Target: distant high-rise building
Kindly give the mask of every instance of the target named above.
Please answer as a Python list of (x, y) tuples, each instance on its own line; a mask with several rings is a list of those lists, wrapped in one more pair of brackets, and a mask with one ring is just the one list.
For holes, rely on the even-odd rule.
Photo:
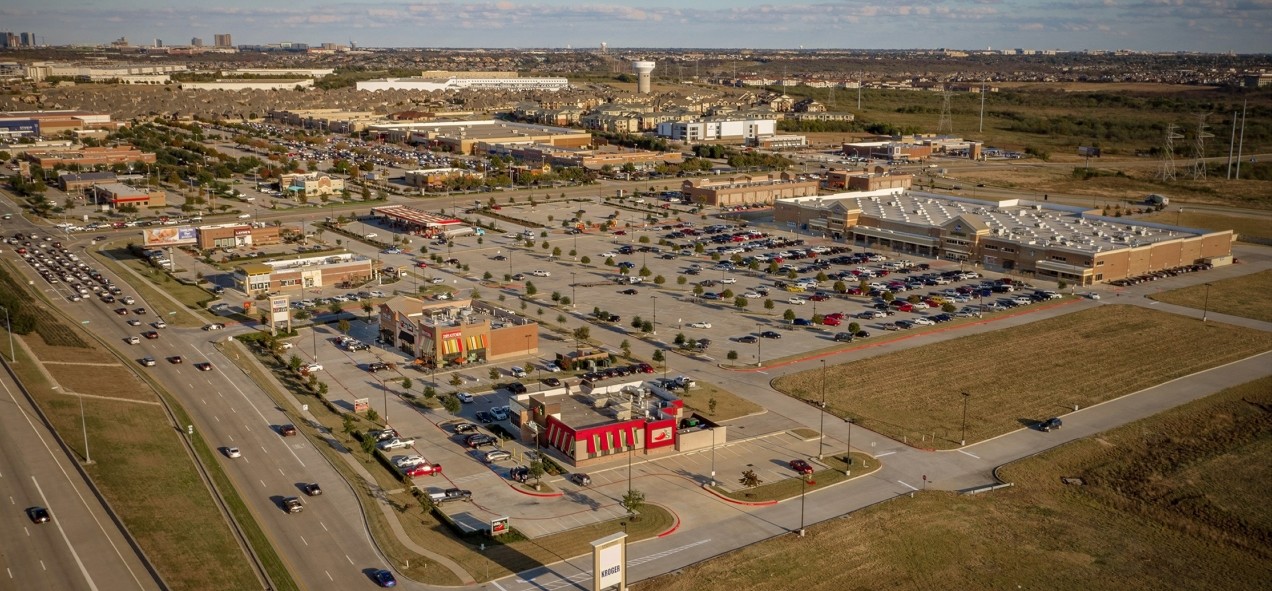
[(192, 38), (190, 43), (192, 47), (203, 47), (203, 39), (197, 37)]
[(161, 48), (163, 47), (163, 43), (161, 39), (157, 38), (155, 38), (153, 45), (153, 47), (157, 48)]
[(214, 34), (214, 46), (220, 48), (227, 48), (233, 46), (231, 34), (225, 33), (227, 34)]
[(34, 47), (36, 44), (35, 37), (33, 33), (23, 32), (20, 37), (21, 46), (26, 47)]

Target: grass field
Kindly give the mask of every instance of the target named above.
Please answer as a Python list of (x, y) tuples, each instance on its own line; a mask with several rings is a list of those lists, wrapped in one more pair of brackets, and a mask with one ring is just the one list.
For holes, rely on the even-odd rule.
[[(738, 482), (721, 482), (724, 486), (710, 487), (722, 496), (745, 502), (757, 502), (788, 499), (854, 478), (860, 477), (878, 470), (881, 464), (867, 454), (857, 452), (852, 454), (853, 464), (850, 471), (844, 460), (844, 455), (828, 454), (823, 459), (812, 463), (816, 471), (803, 482), (801, 478), (788, 478), (778, 481), (764, 482), (754, 488), (744, 489)], [(824, 464), (825, 468), (819, 469), (818, 463)]]
[[(258, 586), (257, 579), (244, 562), (241, 551), (219, 513), (213, 508), (205, 486), (197, 475), (161, 407), (155, 405), (84, 398), (83, 403), (93, 465), (87, 469), (165, 579), (175, 589), (244, 589)], [(79, 398), (53, 392), (49, 383), (22, 349), (18, 349), (18, 373), (59, 432), (76, 434), (65, 439), (80, 456), (84, 456)], [(59, 365), (49, 366), (56, 379), (60, 379)], [(38, 338), (24, 338), (24, 342), (38, 343)]]
[[(681, 397), (687, 407), (701, 415), (715, 422), (727, 421), (764, 411), (762, 407), (715, 386), (710, 384), (700, 383), (698, 387), (682, 393)], [(716, 402), (715, 411), (711, 411), (711, 401), (714, 397)]]
[[(882, 589), (1043, 589), (1063, 591), (1114, 589), (1129, 591), (1237, 589), (1265, 588), (1272, 577), (1272, 515), (1265, 498), (1272, 456), (1272, 379), (1264, 379), (1216, 394), (1163, 414), (1008, 465), (1001, 472), (1015, 487), (973, 497), (929, 491), (872, 506), (843, 519), (813, 526), (806, 537), (781, 536), (634, 586), (639, 590), (678, 591), (774, 590), (823, 591)], [(1085, 486), (1062, 485), (1060, 477), (1083, 477)]]
[(1136, 219), (1187, 227), (1214, 230), (1232, 230), (1238, 234), (1238, 240), (1242, 237), (1251, 237), (1272, 240), (1272, 217), (1256, 216), (1227, 215), (1216, 213), (1197, 211), (1189, 211), (1185, 206), (1185, 212), (1172, 212), (1168, 211), (1139, 216)]
[(1198, 285), (1155, 294), (1149, 297), (1164, 302), (1199, 309), (1205, 307), (1214, 312), (1258, 320), (1272, 323), (1272, 270), (1210, 283), (1208, 299), (1205, 285)]
[[(836, 366), (829, 369), (827, 396), (828, 411), (840, 417), (852, 416), (865, 427), (913, 445), (935, 448), (956, 448), (962, 436), (963, 392), (968, 392), (967, 441), (971, 442), (992, 437), (1071, 410), (1075, 404), (1084, 407), (1272, 348), (1272, 335), (1255, 330), (1191, 319), (1138, 307), (1107, 305), (999, 331), (975, 335)], [(776, 379), (774, 387), (789, 395), (807, 400), (820, 399), (821, 370), (812, 370)]]

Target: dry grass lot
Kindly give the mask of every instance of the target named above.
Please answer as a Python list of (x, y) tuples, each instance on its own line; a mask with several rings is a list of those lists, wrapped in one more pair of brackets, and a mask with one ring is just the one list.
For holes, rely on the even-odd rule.
[(1211, 283), (1209, 299), (1206, 299), (1206, 289), (1203, 284), (1152, 295), (1152, 299), (1183, 306), (1199, 309), (1206, 305), (1210, 311), (1268, 322), (1272, 322), (1272, 270)]
[(61, 364), (47, 364), (46, 368), (58, 383), (71, 392), (107, 397), (151, 401), (155, 400), (153, 392), (131, 372), (121, 365), (116, 364), (112, 366)]
[[(760, 406), (737, 396), (732, 393), (710, 384), (700, 383), (698, 387), (680, 394), (686, 406), (704, 417), (716, 422), (727, 421), (762, 412), (765, 410)], [(713, 413), (710, 402), (713, 398), (717, 402)]]
[[(156, 405), (85, 398), (83, 402), (94, 464), (87, 469), (165, 579), (175, 589), (247, 589), (258, 585), (229, 529), (209, 499), (207, 489), (197, 475), (161, 407)], [(18, 373), (59, 432), (76, 434), (66, 438), (68, 445), (83, 457), (79, 398), (55, 393), (23, 349), (19, 349)], [(49, 348), (33, 335), (22, 339), (42, 355)], [(101, 353), (94, 349), (74, 348), (74, 355), (96, 359)], [(86, 391), (93, 394), (120, 395), (113, 387)], [(128, 397), (155, 399), (147, 388)], [(48, 368), (59, 379), (64, 378), (61, 365)]]
[[(807, 537), (782, 536), (635, 586), (639, 590), (679, 591), (770, 590), (833, 591), (852, 589), (1036, 589), (1065, 590), (1116, 589), (1128, 591), (1236, 589), (1266, 588), (1272, 573), (1272, 514), (1266, 502), (1266, 484), (1272, 476), (1272, 379), (1264, 378), (1093, 438), (1082, 440), (1008, 466), (1002, 472), (1016, 487), (974, 496), (927, 492), (867, 508), (848, 518), (814, 526)], [(1086, 485), (1062, 485), (1060, 477), (1081, 477)]]
[(1213, 212), (1191, 211), (1185, 206), (1183, 212), (1166, 211), (1140, 216), (1135, 219), (1194, 228), (1199, 228), (1216, 231), (1232, 230), (1238, 235), (1238, 239), (1245, 237), (1272, 239), (1272, 217), (1253, 215), (1227, 215)]
[[(922, 447), (951, 448), (958, 446), (963, 410), (963, 391), (971, 394), (967, 419), (967, 440), (974, 443), (1071, 410), (1075, 404), (1085, 407), (1272, 348), (1272, 334), (1214, 322), (1208, 323), (1139, 307), (1108, 305), (1008, 329), (980, 334), (841, 365), (829, 369), (827, 396), (828, 410), (839, 416), (854, 416), (862, 426)], [(777, 379), (773, 386), (789, 395), (809, 400), (820, 399), (821, 370), (812, 370)]]

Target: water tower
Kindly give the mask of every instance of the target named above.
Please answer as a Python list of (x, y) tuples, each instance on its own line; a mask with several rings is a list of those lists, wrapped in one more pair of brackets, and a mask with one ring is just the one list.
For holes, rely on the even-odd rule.
[(647, 94), (651, 92), (650, 77), (656, 65), (655, 61), (637, 61), (632, 63), (633, 70), (637, 77), (637, 92), (640, 94)]

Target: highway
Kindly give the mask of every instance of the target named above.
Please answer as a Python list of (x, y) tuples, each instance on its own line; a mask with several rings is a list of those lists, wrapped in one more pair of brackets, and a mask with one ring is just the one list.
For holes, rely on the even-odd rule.
[[(113, 311), (118, 304), (106, 305), (92, 298), (79, 302), (69, 302), (69, 287), (47, 284), (22, 260), (15, 264), (45, 294), (105, 341), (176, 397), (193, 418), (195, 427), (212, 446), (241, 448), (242, 458), (231, 459), (221, 452), (219, 461), (298, 583), (305, 589), (350, 588), (371, 585), (367, 570), (385, 568), (386, 562), (372, 543), (351, 488), (304, 435), (282, 438), (276, 426), (293, 422), (254, 383), (215, 348), (213, 338), (226, 338), (231, 331), (208, 332), (194, 328), (171, 327), (159, 330), (159, 339), (142, 339), (139, 345), (126, 345), (121, 338), (151, 330), (154, 314), (119, 316)], [(99, 261), (88, 261), (138, 301), (128, 308), (153, 307), (127, 286), (136, 279), (117, 276)], [(291, 515), (282, 509), (281, 499), (294, 496), (305, 497), (305, 511)], [(306, 498), (299, 486), (311, 482), (321, 483), (324, 495)], [(58, 557), (59, 570), (72, 574), (73, 557)], [(135, 361), (147, 355), (156, 359), (156, 366), (146, 368)], [(213, 364), (212, 371), (199, 371), (193, 364), (207, 360)], [(145, 324), (136, 327), (125, 324), (129, 318), (141, 319)], [(167, 359), (180, 354), (184, 362), (175, 365)], [(81, 588), (76, 586), (52, 585), (48, 589)], [(28, 230), (11, 224), (6, 231)], [(80, 234), (78, 243), (89, 238)], [(16, 518), (26, 519), (20, 511)]]
[[(2, 371), (0, 378), (0, 479), (0, 533), (0, 589), (61, 591), (68, 590), (111, 591), (160, 589), (158, 585), (73, 464), (76, 460), (66, 455), (7, 373)], [(35, 525), (24, 511), (31, 506), (48, 507), (53, 518), (50, 522)]]

